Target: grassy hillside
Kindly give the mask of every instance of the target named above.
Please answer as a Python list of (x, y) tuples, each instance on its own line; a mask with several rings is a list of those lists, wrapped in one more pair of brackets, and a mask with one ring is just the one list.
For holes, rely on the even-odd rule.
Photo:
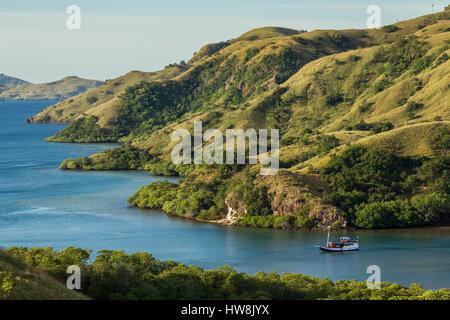
[[(156, 73), (145, 73), (133, 72), (117, 79), (108, 81), (105, 85), (88, 94), (93, 97), (88, 102), (88, 95), (83, 95), (63, 102), (57, 106), (48, 108), (31, 119), (38, 122), (49, 121), (73, 120), (87, 111), (124, 93), (125, 88), (143, 81), (152, 81), (153, 85), (163, 84), (173, 81), (182, 88), (189, 90), (195, 88), (194, 92), (189, 92), (189, 110), (240, 104), (256, 94), (283, 82), (305, 64), (319, 57), (360, 46), (365, 46), (373, 40), (368, 32), (355, 30), (341, 31), (321, 31), (308, 34), (292, 31), (277, 32), (275, 28), (265, 28), (255, 30), (226, 43), (209, 45), (203, 48), (186, 64), (174, 65)], [(126, 105), (126, 101), (122, 101), (122, 105)], [(195, 105), (194, 101), (201, 100)]]
[(15, 300), (54, 300), (58, 299), (67, 300), (82, 300), (86, 299), (83, 295), (67, 289), (64, 284), (36, 267), (26, 263), (21, 259), (0, 249), (0, 300), (8, 299)]
[(24, 83), (13, 87), (0, 93), (0, 100), (50, 100), (57, 99), (59, 100), (66, 99), (73, 96), (78, 95), (92, 88), (98, 87), (103, 82), (94, 80), (89, 80), (76, 77), (67, 77), (60, 80), (52, 82), (40, 84)]
[[(73, 120), (71, 125), (49, 140), (59, 142), (86, 142), (123, 141), (123, 148), (82, 159), (67, 160), (60, 166), (64, 169), (102, 170), (107, 169), (143, 169), (155, 174), (180, 174), (186, 178), (178, 185), (158, 183), (143, 188), (130, 198), (130, 204), (144, 208), (162, 209), (168, 213), (185, 217), (231, 224), (286, 229), (317, 229), (352, 226), (365, 228), (401, 227), (450, 223), (450, 160), (450, 85), (450, 10), (420, 17), (376, 30), (317, 30), (309, 32), (270, 27), (253, 30), (233, 40), (205, 46), (175, 73), (167, 73), (167, 69), (155, 74), (159, 78), (125, 87), (107, 100), (77, 105), (72, 102), (86, 98), (82, 95), (41, 112), (33, 120), (55, 121), (63, 118)], [(179, 128), (191, 130), (196, 120), (202, 120), (204, 129), (253, 128), (278, 128), (281, 134), (281, 170), (277, 176), (267, 179), (260, 178), (258, 166), (176, 166), (170, 163), (170, 153), (175, 144), (169, 139), (172, 131)]]
[(134, 85), (142, 81), (149, 81), (172, 78), (184, 69), (184, 65), (172, 65), (159, 72), (152, 72), (146, 73), (138, 71), (133, 71), (120, 77), (114, 79), (106, 80), (104, 84), (87, 92), (65, 100), (53, 106), (47, 108), (38, 114), (30, 118), (30, 122), (67, 122), (74, 121), (78, 116), (82, 115), (88, 110), (98, 107), (102, 108), (101, 105), (109, 102), (124, 92), (125, 88), (129, 86)]

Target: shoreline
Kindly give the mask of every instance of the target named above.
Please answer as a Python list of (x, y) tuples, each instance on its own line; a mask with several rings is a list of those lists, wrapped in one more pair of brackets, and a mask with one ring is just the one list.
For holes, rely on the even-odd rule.
[[(140, 207), (130, 205), (129, 208), (137, 208), (144, 210), (157, 210), (171, 217), (178, 217), (186, 220), (216, 225), (247, 228), (256, 229), (270, 229), (275, 230), (297, 232), (308, 231), (323, 232), (327, 231), (330, 227), (318, 229), (297, 229), (266, 227), (244, 226), (236, 223), (239, 219), (228, 218), (229, 215), (221, 219), (213, 220), (200, 219), (195, 217), (188, 217), (167, 213), (161, 209), (143, 208), (139, 208)], [(416, 226), (400, 228), (396, 227), (392, 228), (384, 228), (362, 229), (352, 226), (348, 226), (332, 229), (332, 231), (337, 231), (342, 230), (343, 232), (354, 231), (362, 232), (363, 231), (375, 230), (379, 231), (386, 230), (415, 230), (447, 228), (450, 228), (450, 224), (445, 225), (432, 225)], [(88, 169), (62, 169), (59, 166), (59, 170), (66, 171), (73, 171), (84, 172), (95, 171), (99, 172), (110, 171), (121, 171), (128, 172), (126, 171), (147, 172), (151, 176), (169, 178), (184, 178), (181, 176), (156, 176), (151, 174), (148, 170), (140, 169), (122, 169), (118, 170), (112, 169), (100, 170), (96, 169), (92, 170)], [(101, 142), (74, 142), (54, 141), (48, 140), (52, 137), (44, 138), (44, 143), (69, 144), (111, 144), (120, 147), (124, 143), (119, 141)], [(30, 121), (33, 117), (30, 117), (26, 119), (26, 124), (58, 124), (55, 122), (38, 122)], [(63, 161), (70, 160), (72, 159), (66, 159)], [(67, 124), (63, 122), (59, 124)], [(132, 196), (130, 194), (127, 199)], [(284, 217), (288, 215), (280, 215)]]
[[(196, 223), (208, 224), (226, 227), (259, 230), (271, 230), (283, 232), (290, 232), (294, 233), (309, 232), (326, 233), (327, 229), (318, 230), (298, 229), (283, 229), (245, 226), (228, 222), (229, 220), (224, 219), (214, 220), (209, 220), (201, 219), (190, 217), (185, 217), (173, 214), (167, 213), (161, 209), (141, 208), (134, 206), (129, 205), (128, 207), (133, 209), (140, 210), (145, 212), (156, 211), (169, 217)], [(337, 229), (331, 229), (332, 232), (336, 232), (340, 231), (347, 232), (369, 232), (398, 231), (413, 231), (436, 230), (450, 230), (450, 224), (446, 225), (430, 226), (418, 226), (406, 228), (393, 228), (361, 229), (354, 227), (348, 227)], [(144, 171), (142, 170), (116, 170), (119, 171)], [(117, 171), (115, 170), (96, 170), (99, 171)], [(84, 171), (84, 170), (71, 170), (74, 171)], [(160, 176), (154, 176), (157, 177), (162, 177)], [(88, 171), (92, 170), (85, 170)]]
[[(271, 227), (253, 227), (236, 224), (226, 218), (215, 220), (208, 220), (191, 217), (186, 217), (168, 213), (160, 209), (144, 208), (140, 208), (136, 206), (129, 205), (130, 208), (152, 211), (158, 211), (170, 217), (180, 218), (180, 219), (202, 223), (206, 223), (214, 225), (233, 227), (238, 227), (252, 229), (265, 229), (289, 232), (300, 232), (304, 231), (313, 232), (325, 232), (329, 229), (326, 228), (318, 230), (300, 229), (279, 229)], [(417, 226), (401, 228), (384, 228), (362, 229), (351, 226), (335, 229), (331, 229), (331, 231), (338, 231), (340, 230), (345, 232), (352, 231), (364, 232), (365, 231), (384, 231), (407, 230), (441, 229), (450, 229), (450, 224), (445, 225), (437, 225)], [(57, 169), (64, 171), (87, 172), (136, 172), (147, 173), (153, 177), (176, 178), (182, 179), (182, 176), (163, 176), (151, 175), (149, 171), (142, 169), (118, 169), (100, 170), (78, 169)], [(79, 144), (71, 142), (48, 142), (50, 143)], [(101, 143), (91, 143), (94, 144), (103, 144)], [(127, 199), (131, 196), (130, 194)]]

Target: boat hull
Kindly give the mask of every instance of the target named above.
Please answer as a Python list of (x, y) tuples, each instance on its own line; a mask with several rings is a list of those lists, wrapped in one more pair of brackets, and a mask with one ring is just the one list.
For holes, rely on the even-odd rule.
[(318, 247), (321, 251), (326, 252), (343, 252), (358, 251), (359, 249), (358, 247), (354, 248), (331, 248), (320, 246)]

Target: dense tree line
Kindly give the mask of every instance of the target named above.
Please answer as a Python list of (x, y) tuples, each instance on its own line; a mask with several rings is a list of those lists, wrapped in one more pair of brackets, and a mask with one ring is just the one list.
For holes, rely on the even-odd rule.
[(165, 126), (169, 123), (179, 119), (185, 113), (190, 110), (190, 92), (194, 87), (194, 83), (174, 81), (154, 82), (146, 82), (144, 81), (136, 85), (129, 86), (121, 96), (121, 102), (122, 106), (117, 117), (116, 117), (114, 130), (121, 136), (126, 136), (135, 130), (134, 134), (150, 133)]
[[(450, 289), (426, 290), (416, 283), (407, 288), (397, 284), (383, 283), (380, 290), (369, 290), (365, 283), (352, 280), (333, 281), (291, 273), (281, 274), (260, 272), (253, 275), (238, 272), (227, 266), (212, 270), (207, 270), (194, 266), (188, 266), (172, 261), (160, 261), (147, 253), (139, 253), (127, 254), (121, 251), (102, 250), (90, 263), (90, 252), (72, 247), (58, 252), (50, 248), (11, 248), (6, 252), (22, 259), (30, 266), (46, 272), (65, 284), (67, 277), (66, 270), (69, 265), (78, 265), (81, 269), (81, 291), (90, 298), (97, 299), (259, 299), (294, 299), (301, 300), (324, 299), (389, 299), (396, 300), (419, 299), (450, 299)], [(14, 277), (8, 277), (6, 282), (0, 274), (0, 281), (10, 284)]]
[(102, 128), (97, 124), (98, 119), (93, 116), (87, 116), (89, 117), (80, 118), (76, 120), (66, 128), (59, 132), (54, 136), (47, 139), (48, 141), (55, 142), (64, 142), (87, 143), (114, 142), (118, 140), (120, 136), (113, 132), (113, 130)]
[(59, 168), (63, 169), (76, 170), (82, 169), (83, 170), (144, 170), (151, 162), (156, 160), (149, 153), (144, 150), (137, 149), (128, 144), (123, 145), (123, 146), (103, 152), (100, 157), (85, 157), (77, 159), (70, 159), (63, 161)]
[(349, 221), (352, 225), (362, 228), (375, 228), (406, 227), (441, 224), (450, 222), (450, 156), (445, 153), (437, 155), (432, 158), (413, 158), (396, 155), (392, 151), (384, 149), (367, 148), (358, 146), (349, 148), (342, 154), (333, 158), (327, 166), (322, 169), (321, 174), (328, 182), (332, 190), (328, 196), (336, 205), (347, 212)]
[(166, 182), (156, 182), (142, 188), (128, 199), (130, 204), (141, 208), (157, 209), (162, 210), (169, 214), (190, 218), (196, 218), (206, 220), (216, 220), (224, 217), (226, 213), (225, 199), (229, 189), (229, 177), (242, 169), (242, 166), (236, 165), (217, 165), (215, 166), (193, 166), (177, 167), (178, 172), (182, 175), (184, 175), (184, 179), (178, 184)]

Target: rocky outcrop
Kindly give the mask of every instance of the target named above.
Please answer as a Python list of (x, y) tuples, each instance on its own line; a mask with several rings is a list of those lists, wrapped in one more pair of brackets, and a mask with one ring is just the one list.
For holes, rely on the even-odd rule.
[(303, 215), (316, 222), (314, 229), (326, 229), (329, 227), (347, 227), (347, 222), (345, 216), (339, 209), (323, 200), (320, 196), (324, 191), (326, 187), (317, 176), (304, 175), (284, 170), (273, 176), (261, 176), (258, 183), (267, 187), (268, 193), (271, 203), (273, 213), (280, 216), (291, 215)]
[[(325, 186), (318, 177), (300, 174), (285, 170), (281, 170), (276, 176), (260, 176), (255, 181), (255, 186), (264, 187), (267, 191), (267, 195), (270, 202), (272, 215), (276, 217), (292, 217), (292, 220), (306, 221), (304, 226), (293, 225), (289, 228), (299, 228), (319, 230), (324, 230), (330, 228), (343, 228), (347, 226), (347, 221), (344, 213), (339, 209), (322, 199), (321, 195), (325, 190)], [(246, 215), (247, 211), (246, 205), (242, 201), (242, 195), (237, 192), (232, 192), (227, 197), (225, 202), (228, 208), (228, 212), (225, 219), (220, 220), (220, 223), (229, 224), (238, 224), (241, 219)]]

